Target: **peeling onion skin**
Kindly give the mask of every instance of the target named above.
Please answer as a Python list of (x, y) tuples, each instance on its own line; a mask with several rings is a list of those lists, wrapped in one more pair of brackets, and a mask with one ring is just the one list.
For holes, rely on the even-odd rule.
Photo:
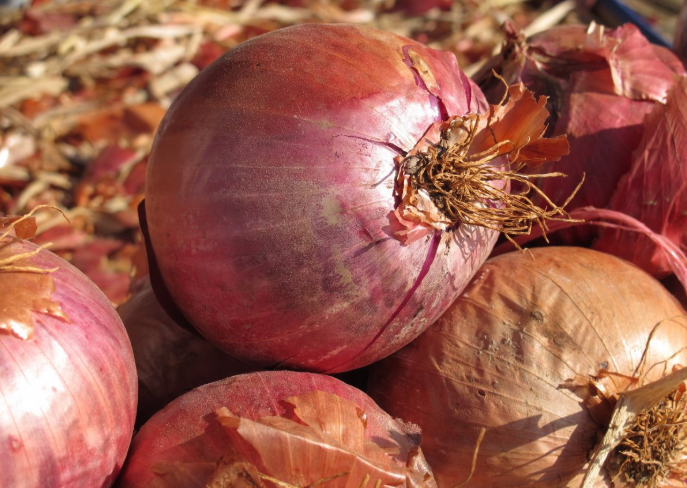
[[(30, 259), (35, 266), (45, 269), (60, 267), (52, 275), (56, 287), (50, 298), (59, 303), (71, 322), (45, 314), (33, 312), (34, 336), (26, 340), (0, 333), (0, 441), (3, 455), (0, 471), (0, 486), (16, 488), (39, 488), (108, 487), (112, 485), (124, 462), (133, 431), (137, 397), (136, 372), (132, 350), (125, 329), (114, 308), (104, 294), (84, 275), (73, 266), (45, 249)], [(8, 245), (13, 252), (24, 253), (34, 250), (37, 246), (25, 241), (16, 241)], [(2, 296), (1, 301), (13, 300), (13, 296)], [(3, 273), (5, 280), (12, 273)]]
[[(360, 368), (401, 348), (434, 321), (457, 296), (493, 247), (496, 232), (465, 226), (443, 235), (429, 273), (401, 312), (375, 341), (415, 282), (428, 255), (429, 238), (405, 247), (388, 234), (388, 215), (395, 207), (393, 188), (396, 150), (409, 151), (432, 123), (447, 115), (482, 112), (488, 107), (479, 89), (460, 72), (453, 54), (434, 50), (393, 34), (364, 27), (321, 24), (296, 26), (262, 35), (235, 48), (199, 74), (176, 99), (159, 128), (148, 167), (145, 203), (151, 243), (166, 285), (179, 308), (204, 337), (233, 356), (260, 366), (273, 365), (331, 373)], [(419, 56), (438, 84), (431, 95), (407, 63)]]
[(285, 410), (281, 400), (318, 390), (337, 395), (358, 405), (367, 415), (367, 437), (381, 445), (397, 445), (401, 448), (396, 459), (402, 466), (409, 452), (419, 443), (419, 432), (415, 426), (398, 422), (383, 411), (364, 393), (330, 376), (302, 372), (272, 371), (239, 375), (197, 388), (175, 400), (151, 418), (141, 429), (134, 438), (128, 459), (116, 488), (144, 488), (160, 477), (151, 468), (161, 463), (188, 463), (217, 462), (224, 453), (222, 445), (212, 445), (204, 435), (213, 413), (224, 406), (236, 415), (253, 420), (267, 416), (284, 415)]
[(155, 297), (147, 276), (141, 283), (138, 289), (128, 301), (117, 309), (131, 340), (137, 367), (139, 392), (136, 426), (140, 426), (172, 400), (196, 387), (237, 374), (248, 372), (250, 368), (215, 347), (200, 336), (180, 326), (169, 317)]
[[(647, 365), (678, 355), (669, 360), (668, 373), (673, 364), (687, 364), (687, 317), (677, 301), (654, 279), (629, 263), (600, 252), (571, 247), (531, 249), (534, 259), (528, 253), (512, 252), (487, 261), (461, 296), (433, 327), (399, 352), (372, 366), (368, 392), (386, 412), (418, 424), (423, 431), (423, 450), (440, 486), (454, 486), (468, 477), (479, 428), (487, 428), (478, 453), (475, 471), (468, 486), (491, 487), (516, 486), (541, 487), (567, 486), (579, 487), (588, 455), (606, 429), (594, 421), (576, 395), (557, 386), (578, 374), (595, 376), (607, 362), (607, 370), (632, 375), (640, 361), (648, 337), (654, 325), (667, 318), (654, 335)], [(656, 379), (664, 373), (662, 367), (652, 369), (647, 379)], [(598, 486), (611, 486), (607, 480)]]
[[(509, 43), (504, 54), (497, 55), (475, 78), (491, 103), (499, 100), (503, 91), (503, 83), (492, 75), (491, 68), (495, 68), (511, 83), (521, 81), (538, 95), (544, 94), (550, 97), (547, 103), (551, 116), (549, 129), (553, 135), (567, 134), (571, 152), (556, 163), (547, 163), (537, 168), (537, 172), (559, 171), (568, 174), (568, 178), (541, 178), (537, 186), (554, 202), (565, 201), (586, 174), (585, 182), (566, 208), (570, 210), (587, 206), (609, 208), (621, 178), (631, 170), (633, 154), (644, 134), (644, 119), (657, 105), (665, 102), (668, 93), (678, 76), (686, 75), (684, 67), (676, 55), (666, 48), (650, 44), (634, 25), (626, 24), (615, 29), (582, 25), (560, 25), (535, 35), (525, 41), (510, 27), (506, 27)], [(600, 231), (594, 226), (582, 226), (554, 233), (550, 237), (554, 243), (589, 247)], [(650, 267), (642, 267), (657, 277), (666, 272), (664, 267), (658, 274)], [(621, 205), (614, 205), (614, 209), (624, 211)], [(642, 261), (632, 261), (641, 266)], [(655, 252), (653, 247), (647, 253)]]

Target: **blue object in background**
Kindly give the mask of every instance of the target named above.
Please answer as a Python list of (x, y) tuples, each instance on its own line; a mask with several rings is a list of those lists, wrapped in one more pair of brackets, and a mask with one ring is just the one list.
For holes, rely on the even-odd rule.
[(600, 17), (603, 22), (609, 25), (618, 26), (627, 23), (635, 24), (646, 38), (652, 43), (670, 48), (671, 44), (659, 34), (655, 32), (643, 16), (626, 6), (617, 0), (598, 0), (593, 7), (593, 12)]

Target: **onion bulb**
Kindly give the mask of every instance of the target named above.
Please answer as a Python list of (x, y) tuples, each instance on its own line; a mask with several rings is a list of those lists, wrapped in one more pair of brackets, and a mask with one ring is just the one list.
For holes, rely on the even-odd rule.
[[(585, 173), (585, 182), (566, 208), (570, 211), (584, 207), (609, 208), (637, 216), (654, 231), (662, 231), (669, 220), (647, 218), (654, 209), (638, 212), (636, 205), (653, 205), (649, 193), (663, 194), (663, 182), (681, 180), (681, 173), (673, 168), (661, 170), (656, 163), (644, 176), (646, 165), (641, 159), (662, 160), (669, 152), (661, 153), (661, 145), (651, 146), (650, 153), (638, 147), (643, 136), (651, 140), (655, 122), (644, 123), (648, 114), (666, 103), (678, 77), (686, 74), (683, 64), (670, 50), (650, 43), (635, 26), (628, 24), (611, 30), (593, 23), (589, 26), (577, 25), (558, 26), (525, 40), (510, 23), (506, 27), (507, 40), (500, 54), (475, 78), (490, 101), (499, 99), (503, 90), (501, 81), (492, 75), (493, 68), (510, 83), (522, 82), (537, 94), (549, 95), (547, 107), (551, 113), (550, 130), (552, 134), (567, 134), (570, 142), (570, 152), (554, 168), (567, 174), (569, 178), (541, 179), (537, 185), (550, 198), (556, 201), (569, 195)], [(656, 277), (664, 276), (670, 268), (652, 243), (640, 237), (641, 245), (624, 245), (626, 235), (614, 243), (617, 250), (638, 249), (639, 253), (621, 252), (620, 257), (629, 259)], [(557, 233), (552, 242), (583, 246), (591, 245), (599, 230), (592, 226), (583, 226)], [(631, 184), (631, 191), (642, 193), (646, 198), (638, 203), (617, 191), (620, 181)], [(678, 217), (672, 216), (670, 227), (683, 226)], [(661, 135), (663, 144), (671, 134), (669, 130)], [(605, 246), (604, 251), (615, 253), (611, 246)], [(678, 133), (675, 140), (680, 140), (682, 135)], [(639, 258), (638, 253), (650, 258)], [(550, 169), (544, 164), (542, 171)]]
[(0, 464), (0, 486), (16, 488), (37, 488), (108, 487), (112, 485), (124, 461), (133, 431), (137, 397), (136, 372), (131, 346), (121, 320), (105, 295), (85, 276), (70, 264), (46, 250), (19, 237), (31, 237), (32, 231), (25, 232), (30, 219), (2, 218), (0, 223), (15, 223), (16, 237), (6, 232), (0, 238), (0, 397), (0, 438), (3, 448)]
[[(372, 367), (368, 392), (388, 413), (418, 424), (423, 432), (423, 449), (440, 486), (454, 486), (469, 479), (467, 486), (493, 487), (512, 486), (545, 487), (564, 486), (579, 487), (591, 452), (606, 430), (619, 393), (654, 381), (687, 361), (687, 316), (674, 298), (656, 280), (637, 268), (611, 255), (575, 247), (548, 247), (501, 255), (487, 261), (467, 288), (441, 318), (420, 337), (400, 351)], [(648, 459), (624, 445), (620, 450), (636, 455), (650, 467), (658, 465), (667, 478), (686, 452), (676, 442), (668, 451), (652, 445), (654, 457)], [(628, 480), (628, 465), (619, 476), (614, 470), (624, 459), (619, 450), (606, 466), (604, 487), (614, 478), (617, 486), (634, 485), (648, 472), (638, 471)], [(654, 418), (680, 419), (684, 415), (685, 399), (676, 391), (670, 408), (661, 406)], [(656, 434), (666, 431), (659, 425), (650, 422), (647, 428)], [(669, 482), (658, 475), (653, 481)]]
[(140, 282), (131, 298), (117, 309), (127, 331), (132, 344), (138, 376), (139, 396), (136, 423), (139, 427), (159, 410), (172, 400), (194, 388), (232, 375), (247, 372), (249, 367), (226, 354), (209, 343), (197, 334), (179, 325), (169, 317), (154, 295), (149, 278), (145, 276)]
[[(519, 87), (512, 88), (509, 103), (489, 111), (480, 90), (459, 69), (454, 56), (393, 34), (364, 27), (319, 24), (294, 26), (259, 36), (235, 48), (200, 73), (175, 100), (159, 128), (148, 165), (145, 206), (151, 249), (166, 287), (183, 314), (204, 337), (233, 356), (260, 365), (275, 365), (335, 373), (362, 367), (404, 346), (436, 319), (457, 296), (491, 250), (498, 231), (508, 226), (521, 233), (542, 217), (563, 215), (557, 207), (545, 215), (528, 207), (523, 196), (509, 197), (507, 182), (522, 164), (557, 159), (568, 150), (564, 137), (551, 141), (540, 138), (545, 128), (543, 103)], [(446, 193), (443, 184), (458, 187), (463, 193)]]
[(149, 420), (134, 438), (130, 455), (119, 483), (120, 488), (198, 488), (228, 486), (280, 487), (325, 484), (329, 487), (366, 486), (437, 487), (419, 447), (419, 433), (416, 427), (396, 421), (381, 410), (364, 393), (329, 376), (280, 371), (240, 375), (200, 387), (175, 400)]

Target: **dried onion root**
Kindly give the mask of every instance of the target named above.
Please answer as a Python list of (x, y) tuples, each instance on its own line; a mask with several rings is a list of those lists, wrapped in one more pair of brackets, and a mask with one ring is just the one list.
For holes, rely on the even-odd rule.
[[(501, 232), (519, 248), (511, 236), (531, 234), (533, 224), (537, 223), (546, 239), (547, 220), (575, 222), (564, 209), (581, 187), (584, 177), (561, 206), (556, 205), (532, 182), (539, 178), (566, 177), (562, 172), (528, 175), (521, 171), (526, 167), (557, 160), (569, 151), (565, 137), (550, 139), (543, 138), (548, 111), (544, 108), (546, 97), (541, 97), (536, 103), (532, 93), (519, 84), (507, 89), (499, 105), (492, 106), (487, 114), (470, 114), (454, 117), (430, 129), (417, 146), (403, 158), (397, 158), (398, 166), (396, 193), (400, 203), (396, 211), (396, 219), (411, 230), (416, 225), (427, 229), (408, 239), (401, 231), (396, 235), (406, 243), (411, 243), (434, 229), (444, 230), (455, 229), (461, 224), (474, 225)], [(543, 202), (543, 208), (534, 203), (531, 194), (537, 195), (538, 200)], [(431, 136), (438, 136), (438, 143), (429, 142)], [(510, 193), (515, 186), (519, 190)]]
[[(501, 169), (491, 164), (501, 153), (503, 147), (514, 147), (514, 143), (508, 139), (498, 142), (488, 149), (475, 154), (468, 153), (479, 127), (480, 115), (455, 118), (443, 132), (438, 143), (429, 147), (424, 151), (405, 158), (399, 171), (410, 175), (410, 181), (414, 190), (426, 192), (437, 207), (453, 225), (464, 224), (475, 225), (502, 232), (507, 236), (529, 234), (535, 221), (543, 230), (546, 237), (546, 220), (558, 220), (575, 223), (564, 209), (580, 188), (583, 180), (561, 206), (556, 205), (531, 181), (536, 178), (549, 177), (566, 177), (560, 172), (532, 175), (518, 173), (526, 164), (521, 161), (508, 169)], [(537, 206), (527, 195), (532, 191), (536, 192), (548, 205), (544, 208)], [(509, 185), (505, 182), (518, 182), (526, 188), (515, 194), (508, 192)], [(459, 141), (452, 143), (456, 133), (460, 133)], [(514, 148), (515, 159), (520, 148)]]
[(638, 414), (633, 424), (628, 428), (624, 438), (616, 448), (609, 462), (610, 469), (618, 474), (613, 478), (634, 485), (632, 486), (655, 488), (668, 478), (679, 474), (683, 477), (687, 476), (687, 471), (684, 463), (674, 461), (685, 449), (685, 434), (683, 429), (685, 422), (685, 409), (687, 405), (687, 398), (683, 390), (677, 388), (667, 395), (655, 406)]
[[(612, 400), (618, 397), (608, 428), (602, 440), (592, 454), (590, 464), (582, 484), (582, 488), (592, 488), (603, 466), (612, 477), (613, 486), (633, 486), (655, 488), (671, 485), (673, 481), (684, 480), (686, 472), (684, 434), (686, 398), (685, 398), (687, 370), (675, 364), (672, 373), (638, 388), (644, 377), (631, 377), (627, 388), (616, 395), (612, 393), (608, 398)], [(653, 332), (647, 342), (647, 351), (653, 336)], [(587, 398), (584, 403), (589, 404), (591, 398)], [(673, 356), (679, 355), (683, 348)], [(654, 331), (662, 325), (658, 324)]]

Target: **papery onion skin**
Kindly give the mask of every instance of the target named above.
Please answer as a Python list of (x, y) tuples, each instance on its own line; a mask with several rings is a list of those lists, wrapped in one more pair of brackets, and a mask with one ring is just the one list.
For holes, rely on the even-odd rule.
[(655, 280), (631, 264), (607, 254), (574, 247), (532, 248), (531, 253), (510, 253), (488, 260), (458, 300), (451, 306), (438, 322), (405, 348), (371, 368), (368, 392), (389, 413), (418, 424), (423, 432), (423, 450), (440, 486), (454, 486), (467, 478), (480, 427), (487, 431), (479, 448), (476, 467), (470, 484), (482, 487), (523, 486), (534, 487), (579, 486), (588, 455), (606, 429), (595, 422), (577, 396), (560, 385), (577, 374), (597, 376), (601, 368), (631, 376), (639, 364), (649, 335), (656, 324), (662, 321), (652, 340), (647, 365), (669, 358), (666, 371), (662, 366), (651, 370), (646, 379), (656, 379), (675, 364), (686, 364), (687, 316), (674, 298)]
[[(537, 186), (553, 201), (563, 201), (571, 194), (586, 173), (585, 182), (566, 208), (570, 210), (587, 206), (606, 208), (614, 194), (619, 181), (631, 168), (632, 156), (644, 133), (643, 119), (658, 103), (665, 103), (669, 89), (674, 85), (676, 76), (685, 74), (685, 68), (677, 57), (666, 48), (650, 44), (635, 26), (628, 24), (615, 29), (607, 29), (602, 26), (568, 25), (555, 27), (525, 40), (511, 27), (507, 28), (508, 42), (502, 55), (497, 56), (487, 68), (474, 77), (492, 104), (499, 99), (503, 90), (502, 81), (494, 79), (490, 68), (495, 68), (510, 83), (521, 81), (536, 94), (549, 95), (547, 106), (552, 115), (550, 126), (553, 135), (568, 134), (570, 153), (558, 162), (537, 168), (537, 172), (562, 171), (568, 178), (541, 179)], [(569, 245), (589, 246), (598, 233), (597, 227), (585, 226), (552, 234), (553, 242)], [(659, 276), (653, 269), (644, 267), (646, 271)]]
[[(131, 346), (124, 328), (114, 308), (104, 294), (84, 275), (71, 265), (45, 249), (30, 259), (36, 268), (60, 268), (51, 274), (55, 288), (51, 295), (71, 322), (46, 314), (33, 312), (34, 336), (25, 340), (11, 335), (0, 334), (0, 424), (0, 441), (4, 447), (0, 465), (0, 486), (16, 488), (54, 488), (93, 487), (104, 488), (112, 485), (124, 461), (133, 431), (137, 396), (136, 371)], [(37, 246), (26, 241), (4, 240), (3, 246), (18, 254), (35, 250)], [(17, 295), (10, 293), (1, 297), (3, 302), (15, 300)], [(2, 273), (1, 280), (11, 279), (17, 273)]]
[(399, 446), (400, 450), (394, 458), (400, 464), (404, 463), (408, 455), (419, 443), (419, 432), (415, 426), (400, 423), (381, 410), (366, 394), (330, 376), (309, 373), (282, 371), (272, 371), (239, 375), (197, 388), (175, 400), (155, 415), (143, 426), (134, 439), (128, 460), (118, 483), (118, 488), (143, 488), (161, 477), (151, 468), (162, 463), (191, 463), (216, 462), (227, 452), (228, 446), (214, 445), (207, 440), (205, 433), (214, 413), (223, 406), (238, 416), (253, 420), (267, 416), (284, 415), (285, 411), (282, 400), (314, 391), (321, 391), (334, 394), (357, 404), (366, 413), (368, 438), (383, 446)]
[[(628, 214), (647, 224), (652, 230), (669, 238), (683, 249), (687, 248), (687, 77), (681, 77), (669, 91), (665, 105), (657, 104), (644, 121), (644, 133), (633, 155), (631, 168), (620, 180), (608, 207)], [(636, 233), (604, 228), (594, 245), (595, 249), (611, 253), (634, 263), (658, 277), (665, 277), (671, 273), (672, 269), (664, 254), (646, 236)]]
[(130, 338), (137, 367), (139, 391), (136, 425), (141, 426), (155, 413), (172, 400), (196, 387), (234, 375), (250, 371), (250, 367), (233, 358), (215, 347), (197, 334), (180, 326), (169, 317), (155, 297), (148, 277), (144, 277), (130, 299), (117, 309)]
[(362, 367), (402, 347), (436, 319), (460, 292), (493, 247), (495, 232), (463, 225), (443, 236), (427, 275), (405, 306), (401, 306), (427, 260), (432, 237), (404, 246), (389, 234), (389, 215), (394, 209), (394, 157), (411, 149), (431, 124), (448, 116), (484, 112), (487, 106), (479, 90), (459, 69), (453, 54), (430, 49), (400, 36), (364, 27), (320, 24), (291, 27), (265, 34), (238, 46), (198, 75), (174, 102), (160, 126), (148, 165), (146, 207), (150, 238), (165, 283), (182, 312), (207, 339), (235, 357), (261, 365), (278, 365), (315, 371), (338, 372)]

